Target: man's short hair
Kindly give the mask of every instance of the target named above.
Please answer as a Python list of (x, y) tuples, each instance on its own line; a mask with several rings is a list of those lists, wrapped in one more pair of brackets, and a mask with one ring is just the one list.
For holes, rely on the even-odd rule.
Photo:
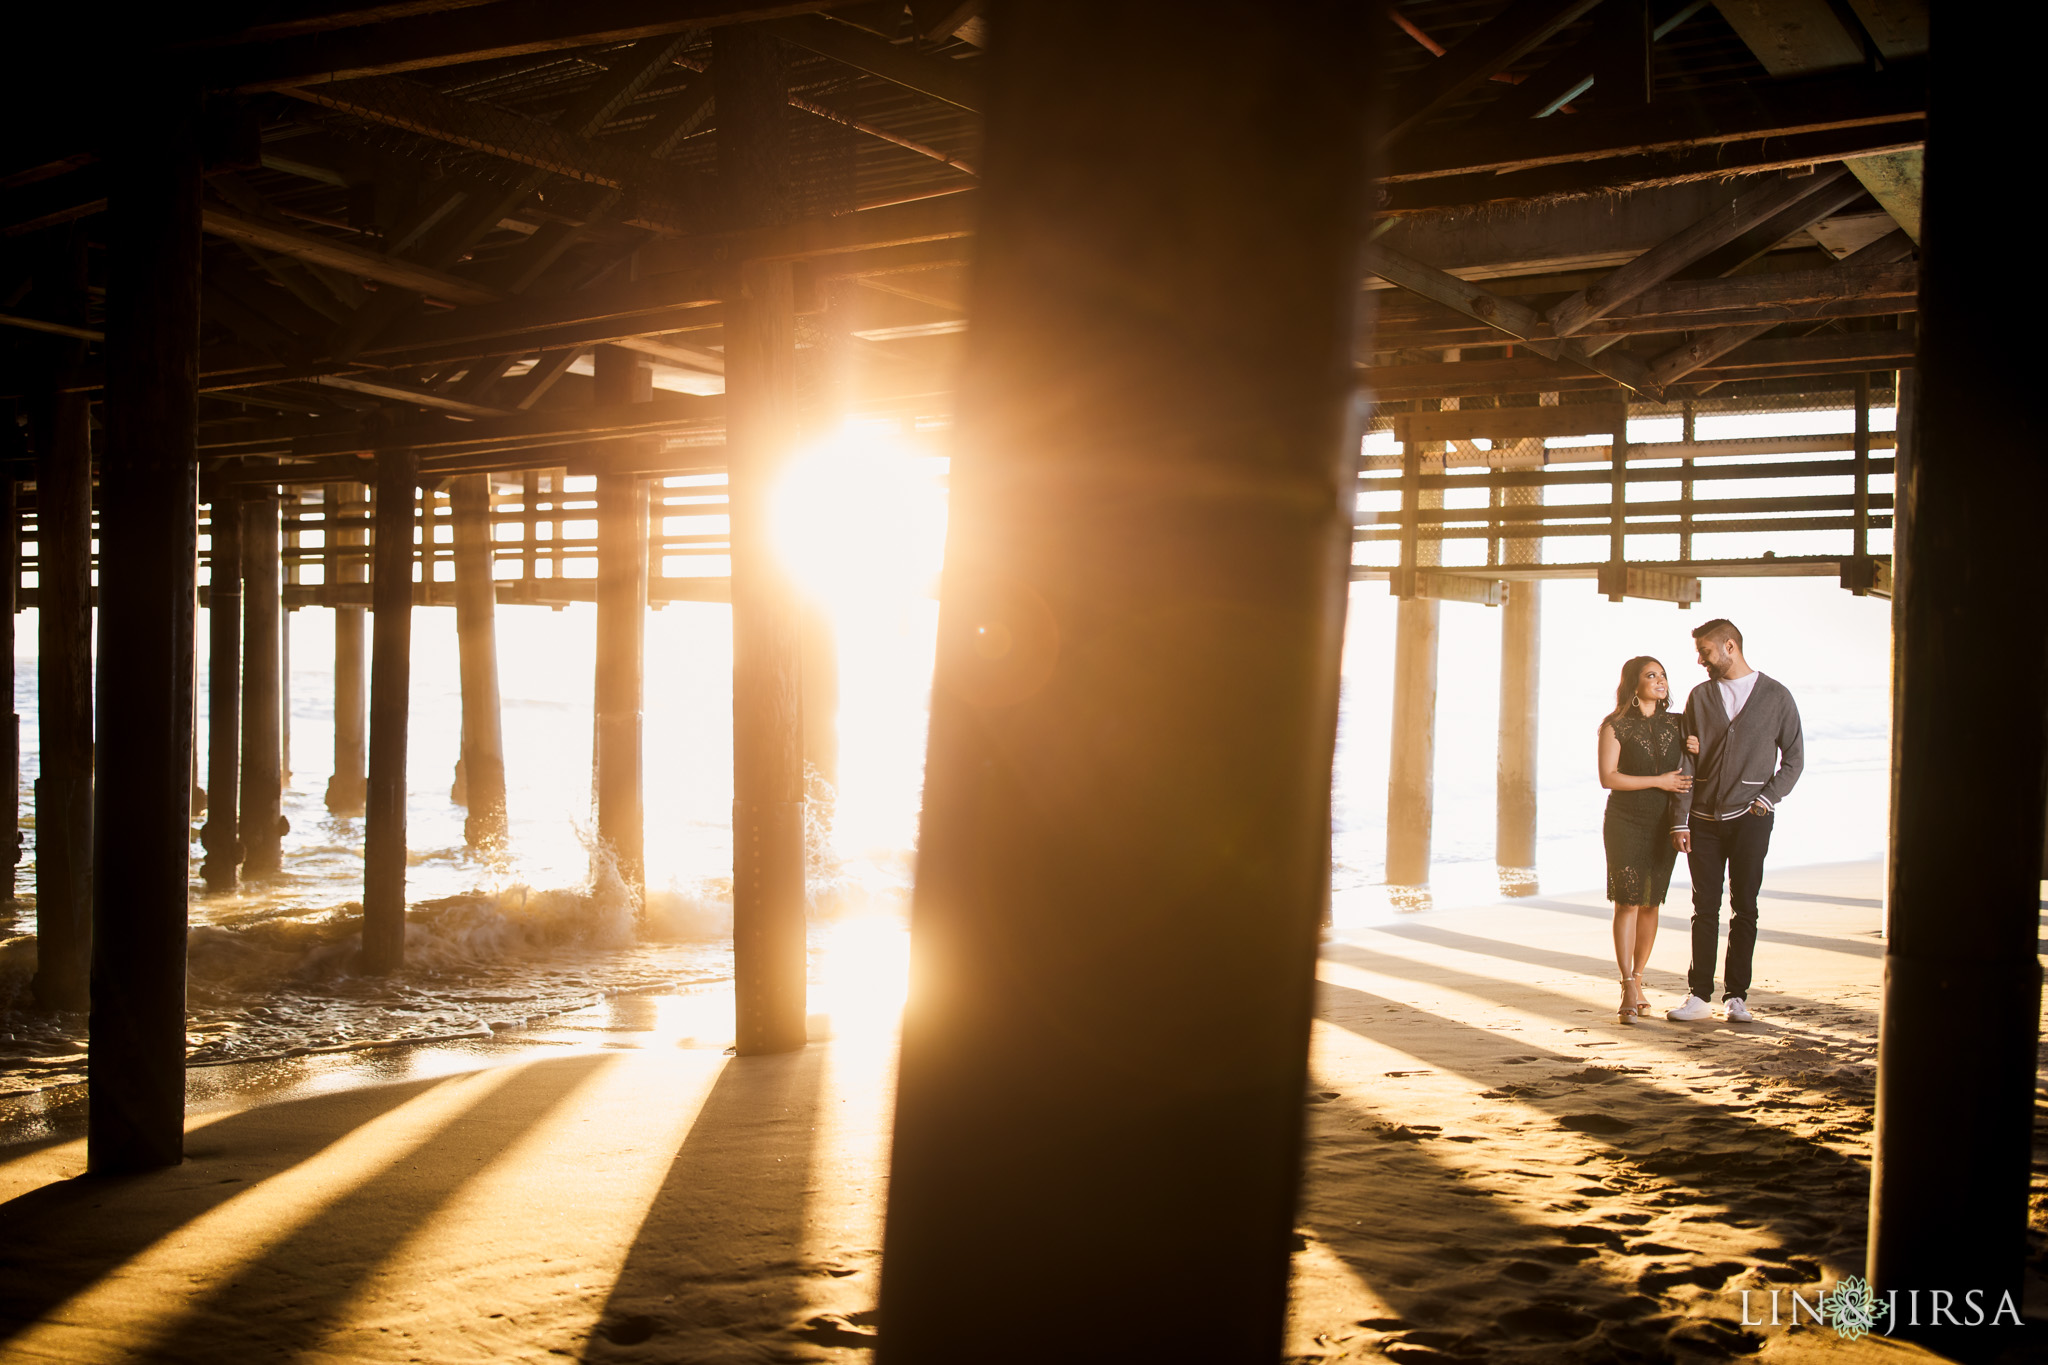
[(1730, 621), (1724, 618), (1715, 618), (1694, 629), (1691, 633), (1695, 640), (1718, 646), (1731, 638), (1739, 649), (1743, 648), (1743, 637), (1738, 628)]

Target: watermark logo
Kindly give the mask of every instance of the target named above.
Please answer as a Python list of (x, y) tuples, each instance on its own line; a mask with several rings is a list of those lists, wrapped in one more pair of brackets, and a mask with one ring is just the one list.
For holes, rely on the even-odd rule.
[(2010, 1291), (2001, 1291), (1994, 1305), (1987, 1290), (1889, 1290), (1881, 1295), (1859, 1275), (1839, 1279), (1832, 1289), (1809, 1298), (1799, 1290), (1741, 1290), (1740, 1295), (1743, 1327), (1785, 1326), (1789, 1329), (1831, 1327), (1839, 1337), (1854, 1342), (1868, 1335), (1888, 1336), (1901, 1327), (1977, 1327), (2022, 1326), (2019, 1310)]
[(1872, 1287), (1859, 1276), (1850, 1276), (1838, 1282), (1833, 1291), (1820, 1297), (1820, 1307), (1840, 1337), (1853, 1342), (1868, 1334), (1877, 1321), (1878, 1300)]

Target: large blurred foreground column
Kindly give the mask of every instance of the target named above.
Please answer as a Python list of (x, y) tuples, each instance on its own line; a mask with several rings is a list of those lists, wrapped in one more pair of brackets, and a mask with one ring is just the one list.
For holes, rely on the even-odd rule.
[[(1154, 5), (1039, 3), (995, 7), (975, 315), (963, 380), (913, 931), (913, 986), (905, 1020), (882, 1291), (884, 1364), (983, 1361), (1094, 1361), (1158, 1359), (1160, 1323), (1192, 1323), (1191, 1359), (1271, 1362), (1280, 1352), (1297, 1182), (1358, 437), (1351, 349), (1365, 195), (1366, 8), (1227, 4), (1188, 24), (1161, 24)], [(1029, 1303), (1030, 1330), (989, 1331)]]
[(95, 789), (88, 1163), (93, 1171), (114, 1172), (176, 1165), (182, 1158), (185, 1032), (184, 996), (193, 746), (200, 233), (199, 99), (196, 91), (128, 88), (149, 116), (127, 125), (110, 164), (104, 457), (102, 462), (97, 681), (98, 773)]
[[(1962, 1359), (1985, 1359), (2021, 1341), (2013, 1313), (1995, 1321), (2004, 1293), (2018, 1306), (2025, 1264), (2041, 974), (2036, 955), (2048, 686), (2048, 601), (2039, 585), (2039, 509), (2048, 502), (2048, 474), (2023, 394), (2033, 391), (2022, 317), (1987, 305), (2005, 272), (1984, 244), (1980, 198), (2029, 76), (2023, 45), (1992, 45), (1978, 58), (1932, 69), (1923, 238), (1918, 389), (1897, 492), (1905, 528), (1895, 578), (1896, 686), (1889, 934), (1881, 1034), (1870, 1272), (1879, 1294), (1897, 1290), (1898, 1319), (1875, 1330), (1915, 1338)], [(1963, 16), (1936, 7), (1936, 41), (1961, 39)], [(1950, 1293), (1947, 1323), (1934, 1313), (1934, 1291)]]

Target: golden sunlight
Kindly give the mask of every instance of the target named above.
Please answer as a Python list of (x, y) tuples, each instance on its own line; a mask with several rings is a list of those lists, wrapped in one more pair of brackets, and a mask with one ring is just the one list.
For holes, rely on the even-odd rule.
[(946, 531), (945, 458), (918, 451), (891, 430), (850, 422), (838, 432), (793, 459), (778, 488), (774, 508), (774, 534), (785, 563), (803, 591), (836, 615), (858, 602), (929, 595), (941, 563)]

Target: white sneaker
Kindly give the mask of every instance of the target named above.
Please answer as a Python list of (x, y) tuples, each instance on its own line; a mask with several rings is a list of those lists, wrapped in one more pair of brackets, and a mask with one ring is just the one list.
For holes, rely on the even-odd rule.
[(1725, 1002), (1724, 1009), (1726, 1019), (1731, 1022), (1749, 1023), (1754, 1021), (1753, 1017), (1747, 1008), (1744, 1000), (1740, 997), (1734, 997)]
[(1667, 1019), (1675, 1021), (1694, 1021), (1709, 1017), (1712, 1011), (1711, 1004), (1689, 993), (1679, 1006), (1666, 1011)]

